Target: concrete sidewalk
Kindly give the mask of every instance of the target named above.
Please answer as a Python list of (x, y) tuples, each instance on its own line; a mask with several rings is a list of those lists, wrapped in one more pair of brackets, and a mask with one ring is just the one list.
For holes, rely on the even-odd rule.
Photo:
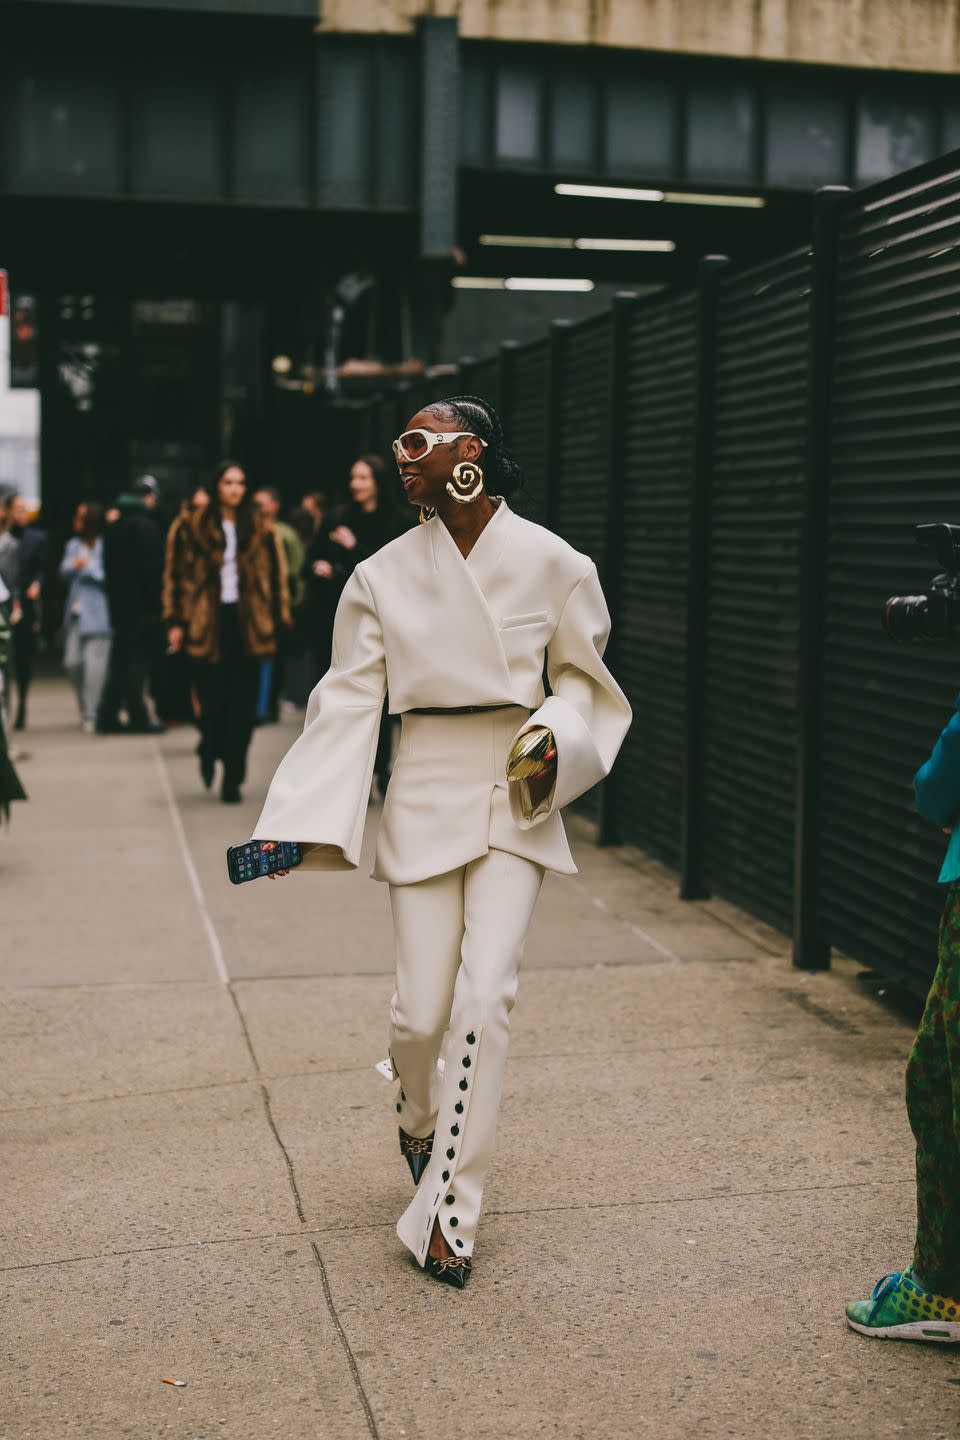
[(289, 725), (257, 732), (245, 805), (226, 808), (200, 790), (190, 732), (154, 739), (83, 737), (65, 685), (39, 685), (19, 768), (30, 795), (0, 839), (3, 1074), (3, 1278), (7, 1373), (0, 1402), (0, 1433), (14, 1440), (67, 1436), (341, 1440), (453, 1437), (856, 1437), (954, 1440), (960, 1432), (960, 1359), (948, 1351), (866, 1341), (846, 1329), (842, 1304), (909, 1259), (913, 1221), (912, 1144), (902, 1102), (902, 1070), (911, 1030), (861, 991), (851, 966), (813, 977), (792, 972), (786, 941), (726, 905), (679, 903), (672, 874), (635, 852), (599, 851), (579, 836), (580, 877), (546, 881), (521, 984), (499, 1139), (470, 1285), (460, 1294), (422, 1276), (393, 1234), (411, 1184), (397, 1149), (392, 1093), (371, 1067), (384, 1054), (393, 957), (386, 890), (361, 873), (232, 888), (225, 879), (224, 848), (249, 834), (268, 775), (296, 731)]

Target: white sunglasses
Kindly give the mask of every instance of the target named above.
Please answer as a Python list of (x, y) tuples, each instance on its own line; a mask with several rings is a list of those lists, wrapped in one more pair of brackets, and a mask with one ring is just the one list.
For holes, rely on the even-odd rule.
[(478, 438), (482, 446), (487, 447), (487, 442), (472, 432), (433, 432), (422, 429), (415, 429), (405, 432), (391, 443), (396, 460), (404, 459), (410, 462), (415, 462), (426, 457), (437, 444), (454, 441), (460, 438)]

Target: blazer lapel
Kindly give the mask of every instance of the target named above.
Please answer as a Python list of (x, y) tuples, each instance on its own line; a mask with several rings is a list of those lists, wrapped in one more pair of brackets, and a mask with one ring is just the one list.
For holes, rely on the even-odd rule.
[(480, 577), (495, 562), (503, 543), (496, 536), (488, 533), (495, 525), (499, 526), (510, 517), (497, 513), (480, 537), (466, 561), (439, 517), (429, 522), (434, 569), (437, 581), (436, 599), (444, 630), (456, 639), (468, 669), (484, 677), (487, 687), (491, 686), (507, 700), (512, 696), (511, 674), (501, 641), (499, 627), (490, 611)]

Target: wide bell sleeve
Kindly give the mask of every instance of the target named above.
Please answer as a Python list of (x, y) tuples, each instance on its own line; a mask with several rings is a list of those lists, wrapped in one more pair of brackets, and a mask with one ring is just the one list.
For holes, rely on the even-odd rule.
[(303, 732), (278, 767), (253, 834), (258, 840), (299, 841), (304, 850), (303, 869), (346, 870), (358, 866), (375, 760), (381, 713), (386, 690), (386, 672), (381, 624), (362, 567), (358, 567), (345, 587), (335, 616), (331, 666), (309, 696)]
[(553, 732), (557, 750), (556, 774), (553, 786), (540, 804), (534, 807), (527, 780), (509, 783), (512, 817), (520, 829), (529, 829), (580, 796), (609, 773), (632, 720), (630, 704), (602, 660), (612, 624), (594, 564), (569, 594), (555, 632), (547, 647), (547, 673), (552, 693), (519, 731), (518, 736), (535, 727), (546, 726)]

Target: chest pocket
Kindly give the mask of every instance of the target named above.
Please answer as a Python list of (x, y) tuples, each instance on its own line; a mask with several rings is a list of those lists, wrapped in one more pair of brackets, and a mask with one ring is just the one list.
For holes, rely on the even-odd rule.
[(546, 623), (549, 618), (547, 612), (540, 611), (501, 617), (500, 626), (501, 630), (537, 625)]

